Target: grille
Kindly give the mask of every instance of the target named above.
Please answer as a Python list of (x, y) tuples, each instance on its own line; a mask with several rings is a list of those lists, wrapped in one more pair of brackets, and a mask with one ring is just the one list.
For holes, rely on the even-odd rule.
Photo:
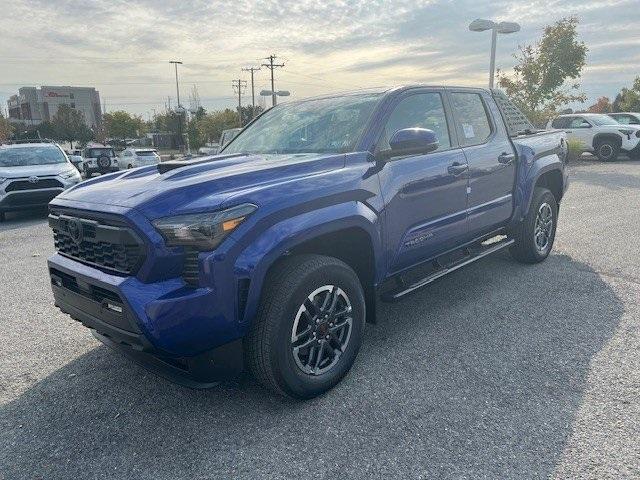
[(93, 220), (67, 216), (51, 214), (48, 220), (53, 230), (55, 247), (59, 253), (90, 265), (116, 272), (129, 275), (135, 274), (144, 260), (145, 253), (143, 244), (132, 230), (124, 226), (110, 225)]
[(29, 190), (45, 189), (52, 188), (63, 188), (62, 183), (55, 179), (51, 179), (41, 178), (38, 182), (34, 183), (27, 180), (21, 180), (15, 181), (9, 184), (5, 189), (6, 192)]
[(198, 285), (199, 281), (199, 264), (198, 260), (199, 252), (194, 249), (185, 249), (185, 252), (183, 264), (183, 278), (185, 282), (191, 285)]

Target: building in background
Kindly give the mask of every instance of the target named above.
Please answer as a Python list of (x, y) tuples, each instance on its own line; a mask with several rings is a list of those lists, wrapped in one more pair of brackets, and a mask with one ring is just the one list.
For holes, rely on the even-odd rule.
[(30, 125), (37, 125), (44, 121), (50, 121), (57, 112), (60, 105), (65, 104), (83, 113), (87, 127), (94, 129), (100, 126), (102, 120), (99, 92), (93, 87), (48, 86), (39, 87), (23, 87), (18, 90), (18, 94), (10, 97), (8, 101), (9, 120), (13, 122), (20, 122)]

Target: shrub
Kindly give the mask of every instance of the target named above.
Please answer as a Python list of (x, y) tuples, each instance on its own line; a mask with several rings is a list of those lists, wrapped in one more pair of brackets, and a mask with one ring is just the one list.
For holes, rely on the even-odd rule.
[(575, 139), (567, 140), (568, 151), (567, 158), (567, 162), (571, 162), (576, 160), (580, 158), (582, 154), (585, 150), (580, 141)]

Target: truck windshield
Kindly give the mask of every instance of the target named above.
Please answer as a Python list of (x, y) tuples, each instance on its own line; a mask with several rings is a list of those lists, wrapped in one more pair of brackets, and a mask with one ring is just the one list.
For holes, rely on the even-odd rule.
[(379, 93), (327, 98), (280, 105), (266, 112), (225, 147), (222, 153), (226, 154), (249, 153), (266, 153), (275, 154), (298, 153), (344, 153), (353, 151), (374, 108), (381, 96)]
[(65, 156), (58, 148), (51, 146), (43, 147), (41, 146), (35, 147), (23, 147), (4, 149), (0, 149), (0, 167), (15, 167), (64, 163), (67, 161)]

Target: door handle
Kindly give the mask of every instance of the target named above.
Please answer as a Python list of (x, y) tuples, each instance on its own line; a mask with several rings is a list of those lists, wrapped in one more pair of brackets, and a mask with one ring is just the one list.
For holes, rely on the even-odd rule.
[(498, 162), (501, 164), (508, 165), (512, 163), (515, 159), (515, 155), (511, 153), (506, 153), (506, 152), (501, 154), (498, 158)]
[(467, 164), (463, 164), (456, 162), (454, 163), (448, 167), (448, 173), (455, 176), (459, 175), (466, 171), (469, 168)]

